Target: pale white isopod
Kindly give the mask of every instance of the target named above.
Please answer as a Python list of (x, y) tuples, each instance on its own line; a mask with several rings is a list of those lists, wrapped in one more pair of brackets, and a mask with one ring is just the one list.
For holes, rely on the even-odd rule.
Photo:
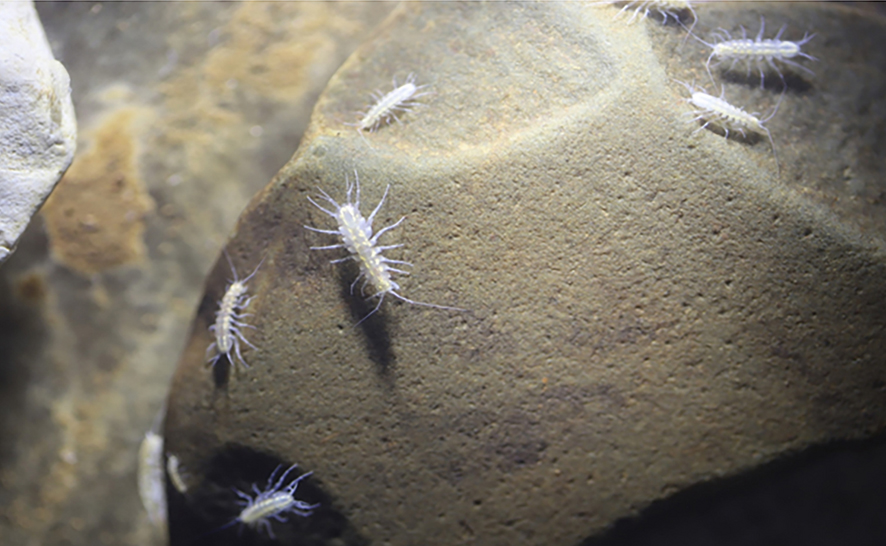
[(424, 90), (429, 86), (425, 85), (417, 86), (414, 74), (410, 74), (402, 85), (397, 85), (396, 77), (393, 81), (393, 90), (385, 94), (377, 91), (372, 94), (374, 102), (366, 112), (362, 113), (362, 118), (355, 124), (359, 132), (365, 131), (374, 132), (382, 125), (387, 124), (393, 120), (400, 121), (397, 113), (404, 113), (409, 111), (418, 104), (415, 99), (430, 93)]
[[(321, 198), (331, 205), (331, 210), (325, 208), (309, 197), (309, 201), (320, 210), (335, 219), (338, 225), (338, 230), (324, 230), (304, 225), (306, 229), (316, 232), (340, 237), (342, 243), (331, 245), (311, 248), (315, 250), (327, 250), (343, 248), (349, 252), (349, 256), (331, 261), (334, 264), (352, 260), (357, 262), (360, 268), (360, 274), (351, 285), (351, 293), (359, 280), (364, 279), (363, 289), (369, 284), (374, 291), (368, 298), (377, 297), (379, 302), (374, 309), (356, 324), (361, 323), (378, 310), (388, 294), (408, 303), (441, 309), (463, 311), (463, 309), (415, 301), (407, 298), (398, 293), (400, 286), (391, 278), (391, 273), (408, 274), (408, 272), (392, 267), (390, 264), (412, 266), (408, 262), (386, 258), (382, 255), (384, 251), (401, 247), (401, 244), (378, 246), (378, 240), (383, 234), (401, 224), (405, 217), (373, 234), (372, 223), (386, 199), (390, 186), (386, 188), (384, 195), (367, 220), (359, 210), (360, 200), (360, 190), (359, 181), (355, 170), (355, 185), (347, 184), (347, 203), (339, 204), (324, 191), (320, 189)], [(355, 192), (357, 197), (352, 202), (352, 196)]]
[(240, 280), (226, 250), (225, 255), (233, 273), (234, 279), (228, 286), (222, 298), (218, 303), (218, 309), (216, 313), (216, 321), (208, 328), (216, 340), (207, 348), (207, 355), (216, 352), (207, 362), (213, 367), (223, 354), (233, 367), (235, 363), (234, 355), (245, 367), (249, 367), (241, 355), (241, 342), (256, 350), (256, 347), (243, 335), (242, 328), (255, 328), (244, 320), (252, 315), (244, 312), (253, 298), (248, 295), (247, 281), (251, 280), (261, 266), (264, 260), (244, 279)]
[(279, 478), (276, 477), (282, 467), (278, 466), (270, 476), (264, 490), (259, 490), (256, 484), (251, 485), (254, 497), (237, 489), (233, 490), (240, 498), (240, 503), (243, 508), (239, 515), (229, 523), (213, 531), (213, 533), (232, 526), (238, 523), (242, 525), (265, 530), (272, 539), (276, 539), (270, 521), (286, 522), (288, 513), (303, 517), (309, 517), (320, 504), (311, 504), (295, 498), (295, 494), (301, 481), (313, 474), (310, 472), (303, 474), (284, 486), (287, 477), (298, 465), (291, 465)]
[(711, 61), (715, 58), (719, 59), (715, 66), (725, 61), (732, 61), (729, 70), (733, 69), (738, 62), (745, 61), (747, 68), (747, 73), (749, 77), (752, 68), (756, 68), (760, 75), (762, 89), (765, 82), (765, 67), (769, 67), (777, 73), (786, 87), (786, 82), (783, 74), (775, 62), (779, 62), (802, 70), (813, 76), (815, 74), (809, 69), (791, 59), (801, 57), (815, 61), (814, 57), (802, 51), (802, 47), (816, 36), (807, 34), (799, 41), (780, 40), (787, 25), (782, 26), (775, 37), (771, 39), (763, 39), (765, 20), (761, 15), (760, 30), (754, 39), (748, 38), (745, 28), (741, 26), (741, 38), (734, 40), (729, 32), (721, 28), (716, 31), (714, 35), (715, 40), (720, 40), (712, 43), (696, 38), (712, 50), (706, 62), (706, 69), (712, 80), (711, 67)]
[(776, 151), (770, 131), (764, 124), (776, 114), (784, 94), (781, 94), (771, 114), (761, 120), (758, 113), (750, 113), (726, 101), (725, 96), (725, 87), (721, 89), (721, 95), (717, 97), (707, 94), (703, 88), (698, 88), (683, 82), (679, 82), (689, 90), (691, 96), (686, 100), (696, 108), (693, 121), (703, 121), (703, 123), (693, 134), (713, 124), (722, 128), (727, 139), (731, 130), (747, 137), (746, 131), (752, 131), (765, 134), (769, 138), (778, 173), (780, 168)]

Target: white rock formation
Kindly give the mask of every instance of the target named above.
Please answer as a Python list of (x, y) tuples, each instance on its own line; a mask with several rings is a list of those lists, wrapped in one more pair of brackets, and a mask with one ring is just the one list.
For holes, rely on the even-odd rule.
[(30, 220), (51, 192), (72, 161), (76, 146), (76, 122), (71, 96), (70, 79), (63, 65), (54, 59), (42, 26), (31, 1), (0, 1), (0, 264), (8, 257)]

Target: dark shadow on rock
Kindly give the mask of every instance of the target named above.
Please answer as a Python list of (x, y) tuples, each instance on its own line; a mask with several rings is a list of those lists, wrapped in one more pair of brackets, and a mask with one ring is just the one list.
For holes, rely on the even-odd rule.
[[(754, 146), (762, 140), (766, 140), (768, 145), (768, 139), (766, 136), (751, 130), (745, 130), (744, 134), (741, 133), (735, 130), (730, 130), (727, 135), (725, 130), (720, 125), (715, 122), (712, 122), (703, 128), (725, 138), (750, 146)], [(700, 121), (698, 122), (701, 126), (704, 123)]]
[[(779, 95), (783, 90), (797, 94), (808, 94), (812, 89), (812, 85), (799, 74), (787, 67), (781, 70), (784, 80), (776, 72), (769, 70), (764, 72), (765, 76), (762, 80), (763, 88)], [(746, 70), (739, 70), (740, 64), (736, 64), (736, 69), (728, 70), (729, 64), (723, 63), (718, 71), (720, 78), (723, 82), (732, 83), (757, 88), (761, 88), (761, 78), (759, 70), (753, 67), (749, 74)], [(719, 96), (718, 91), (711, 94)], [(769, 116), (767, 112), (763, 117)]]
[[(353, 546), (369, 545), (369, 541), (360, 535), (343, 514), (334, 507), (334, 501), (322, 488), (322, 483), (318, 476), (310, 476), (300, 483), (294, 496), (299, 500), (320, 505), (309, 517), (303, 517), (288, 513), (286, 522), (270, 521), (275, 538), (268, 536), (260, 527), (247, 527), (238, 523), (225, 527), (235, 520), (243, 509), (234, 488), (254, 496), (253, 485), (264, 491), (270, 476), (280, 466), (279, 475), (293, 464), (239, 445), (226, 445), (208, 462), (204, 481), (186, 495), (180, 494), (171, 487), (167, 487), (171, 546), (259, 545), (323, 546), (330, 544)], [(309, 470), (298, 467), (287, 478), (287, 483)]]
[(212, 376), (216, 388), (221, 389), (226, 387), (230, 378), (231, 368), (227, 355), (221, 355), (217, 361), (213, 364), (211, 364), (212, 368)]
[(392, 353), (390, 337), (383, 309), (373, 312), (378, 302), (375, 298), (367, 299), (360, 287), (362, 279), (358, 282), (353, 281), (360, 274), (353, 262), (348, 261), (344, 265), (338, 278), (341, 289), (340, 296), (348, 305), (354, 321), (354, 326), (360, 328), (364, 334), (370, 359), (375, 363), (382, 377), (390, 377), (393, 371), (394, 357)]
[(37, 426), (32, 417), (27, 416), (26, 398), (28, 387), (33, 381), (45, 381), (50, 380), (33, 369), (32, 364), (41, 360), (37, 357), (46, 343), (47, 330), (41, 306), (48, 290), (45, 277), (40, 272), (27, 272), (30, 263), (46, 252), (46, 242), (41, 230), (30, 228), (22, 235), (19, 250), (0, 269), (0, 468), (4, 467), (7, 461), (15, 456), (17, 441), (22, 433)]
[(845, 441), (814, 447), (735, 476), (694, 485), (667, 498), (653, 503), (636, 517), (619, 520), (604, 533), (584, 540), (579, 546), (680, 546), (841, 545), (850, 546), (886, 544), (886, 430), (873, 439), (860, 441)]

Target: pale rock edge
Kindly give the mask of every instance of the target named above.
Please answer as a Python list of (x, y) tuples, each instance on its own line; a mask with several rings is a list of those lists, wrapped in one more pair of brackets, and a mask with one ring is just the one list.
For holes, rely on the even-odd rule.
[(63, 65), (55, 60), (32, 1), (22, 2), (0, 2), (0, 265), (10, 256), (22, 233), (72, 162), (76, 147), (77, 126), (71, 95), (70, 78)]

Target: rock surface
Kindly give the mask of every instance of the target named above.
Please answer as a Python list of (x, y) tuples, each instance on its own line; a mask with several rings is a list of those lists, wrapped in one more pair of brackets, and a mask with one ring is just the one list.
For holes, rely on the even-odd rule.
[[(196, 544), (202, 534), (233, 520), (240, 510), (230, 488), (262, 487), (275, 465), (297, 463), (314, 475), (299, 488), (298, 498), (323, 505), (313, 516), (273, 526), (281, 544), (573, 545), (651, 502), (702, 481), (740, 472), (787, 453), (836, 439), (865, 437), (886, 426), (886, 272), (884, 194), (881, 126), (886, 85), (883, 21), (826, 5), (700, 6), (697, 33), (720, 27), (757, 29), (761, 12), (771, 28), (788, 24), (787, 39), (814, 30), (815, 77), (787, 74), (789, 89), (769, 125), (781, 163), (780, 175), (766, 138), (732, 139), (697, 127), (678, 81), (702, 81), (708, 51), (674, 26), (612, 19), (617, 8), (586, 3), (498, 4), (405, 4), (340, 68), (320, 98), (299, 151), (242, 214), (227, 249), (240, 278), (260, 265), (250, 286), (248, 369), (205, 365), (215, 312), (232, 274), (226, 259), (216, 262), (173, 381), (165, 429), (167, 446), (193, 474), (193, 490), (169, 506), (172, 544)], [(357, 268), (331, 264), (344, 250), (311, 250), (336, 240), (302, 228), (334, 229), (334, 221), (306, 200), (321, 190), (343, 203), (345, 179), (360, 172), (362, 213), (367, 216), (390, 184), (390, 193), (375, 219), (376, 230), (407, 217), (379, 243), (405, 245), (385, 255), (414, 264), (411, 276), (399, 278), (404, 298), (469, 309), (464, 313), (411, 305), (389, 297), (376, 315), (354, 327), (375, 305), (350, 292)], [(412, 74), (434, 92), (396, 123), (363, 136), (344, 124), (366, 107), (366, 93)], [(726, 97), (750, 110), (769, 112), (781, 91), (742, 74), (727, 77)], [(201, 539), (216, 544), (262, 543), (261, 534), (228, 529)]]
[(76, 148), (77, 126), (71, 95), (70, 79), (63, 65), (54, 59), (32, 0), (0, 3), (0, 254), (0, 264), (8, 258), (29, 223), (71, 163)]
[(203, 288), (204, 278), (245, 204), (293, 155), (317, 98), (331, 75), (394, 6), (384, 3), (222, 2), (39, 2), (36, 6), (54, 52), (71, 74), (72, 93), (81, 129), (77, 157), (45, 207), (26, 231), (15, 253), (0, 269), (0, 541), (4, 546), (166, 544), (168, 539), (152, 526), (138, 496), (136, 469), (138, 446), (164, 404), (170, 379)]

